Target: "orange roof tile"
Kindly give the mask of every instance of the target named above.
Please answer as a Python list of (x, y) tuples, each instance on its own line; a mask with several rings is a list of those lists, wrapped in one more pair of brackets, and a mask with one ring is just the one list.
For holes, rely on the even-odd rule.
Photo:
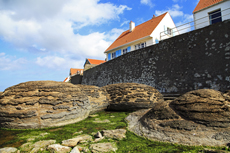
[(109, 51), (110, 50), (130, 42), (137, 40), (141, 38), (143, 38), (150, 35), (157, 26), (167, 13), (167, 12), (157, 17), (151, 19), (135, 27), (135, 28), (131, 33), (130, 30), (125, 31), (109, 46), (105, 52)]
[(69, 77), (65, 78), (66, 79), (62, 82), (66, 82), (66, 81), (68, 78)]
[(98, 65), (103, 63), (107, 61), (103, 60), (100, 60), (94, 59), (87, 59), (91, 65), (92, 64)]
[(193, 12), (194, 13), (205, 8), (220, 2), (225, 0), (200, 0), (196, 7), (195, 8)]
[(70, 71), (70, 75), (76, 74), (78, 71), (81, 75), (83, 73), (83, 69), (79, 69), (71, 68)]

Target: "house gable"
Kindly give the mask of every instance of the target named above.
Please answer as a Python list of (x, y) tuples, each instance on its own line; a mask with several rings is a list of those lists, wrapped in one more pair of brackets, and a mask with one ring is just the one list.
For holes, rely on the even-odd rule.
[(193, 12), (194, 14), (196, 12), (204, 9), (218, 3), (223, 1), (225, 0), (200, 0), (196, 7), (195, 8)]
[(105, 53), (110, 51), (123, 45), (133, 42), (133, 41), (141, 39), (146, 37), (150, 37), (150, 36), (154, 30), (160, 22), (165, 16), (167, 13), (167, 12), (157, 17), (152, 18), (152, 19), (145, 22), (135, 27), (135, 29), (131, 32), (128, 30), (124, 32), (109, 46), (105, 52)]

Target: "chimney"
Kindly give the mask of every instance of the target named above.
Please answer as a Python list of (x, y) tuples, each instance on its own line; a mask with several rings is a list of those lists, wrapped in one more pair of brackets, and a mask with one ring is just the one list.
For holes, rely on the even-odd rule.
[(152, 18), (155, 18), (156, 16), (154, 14)]
[(132, 32), (135, 28), (135, 23), (131, 21), (130, 22), (130, 32)]

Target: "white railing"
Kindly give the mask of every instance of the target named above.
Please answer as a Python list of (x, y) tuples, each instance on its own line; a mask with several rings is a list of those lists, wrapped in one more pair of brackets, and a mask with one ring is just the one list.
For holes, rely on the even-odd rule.
[(227, 17), (225, 16), (229, 15), (229, 17), (226, 18), (229, 19), (230, 19), (230, 12), (230, 8), (227, 8), (227, 9), (213, 13), (212, 15), (214, 15), (221, 12), (221, 16), (218, 16), (214, 18), (210, 18), (210, 16), (206, 16), (190, 22), (180, 25), (176, 27), (172, 28), (172, 34), (170, 35), (167, 34), (167, 29), (164, 31), (160, 32), (160, 40), (162, 40), (170, 38), (177, 35), (192, 31), (196, 29), (197, 29), (207, 26), (211, 24), (211, 20), (212, 21), (221, 17), (223, 22), (223, 17)]

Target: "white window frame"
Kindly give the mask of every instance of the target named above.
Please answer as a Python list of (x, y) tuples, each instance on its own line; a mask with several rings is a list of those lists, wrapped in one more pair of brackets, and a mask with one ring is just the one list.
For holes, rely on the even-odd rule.
[(146, 42), (142, 42), (144, 43), (140, 43), (136, 45), (135, 46), (135, 50), (143, 48), (147, 47), (146, 46)]

